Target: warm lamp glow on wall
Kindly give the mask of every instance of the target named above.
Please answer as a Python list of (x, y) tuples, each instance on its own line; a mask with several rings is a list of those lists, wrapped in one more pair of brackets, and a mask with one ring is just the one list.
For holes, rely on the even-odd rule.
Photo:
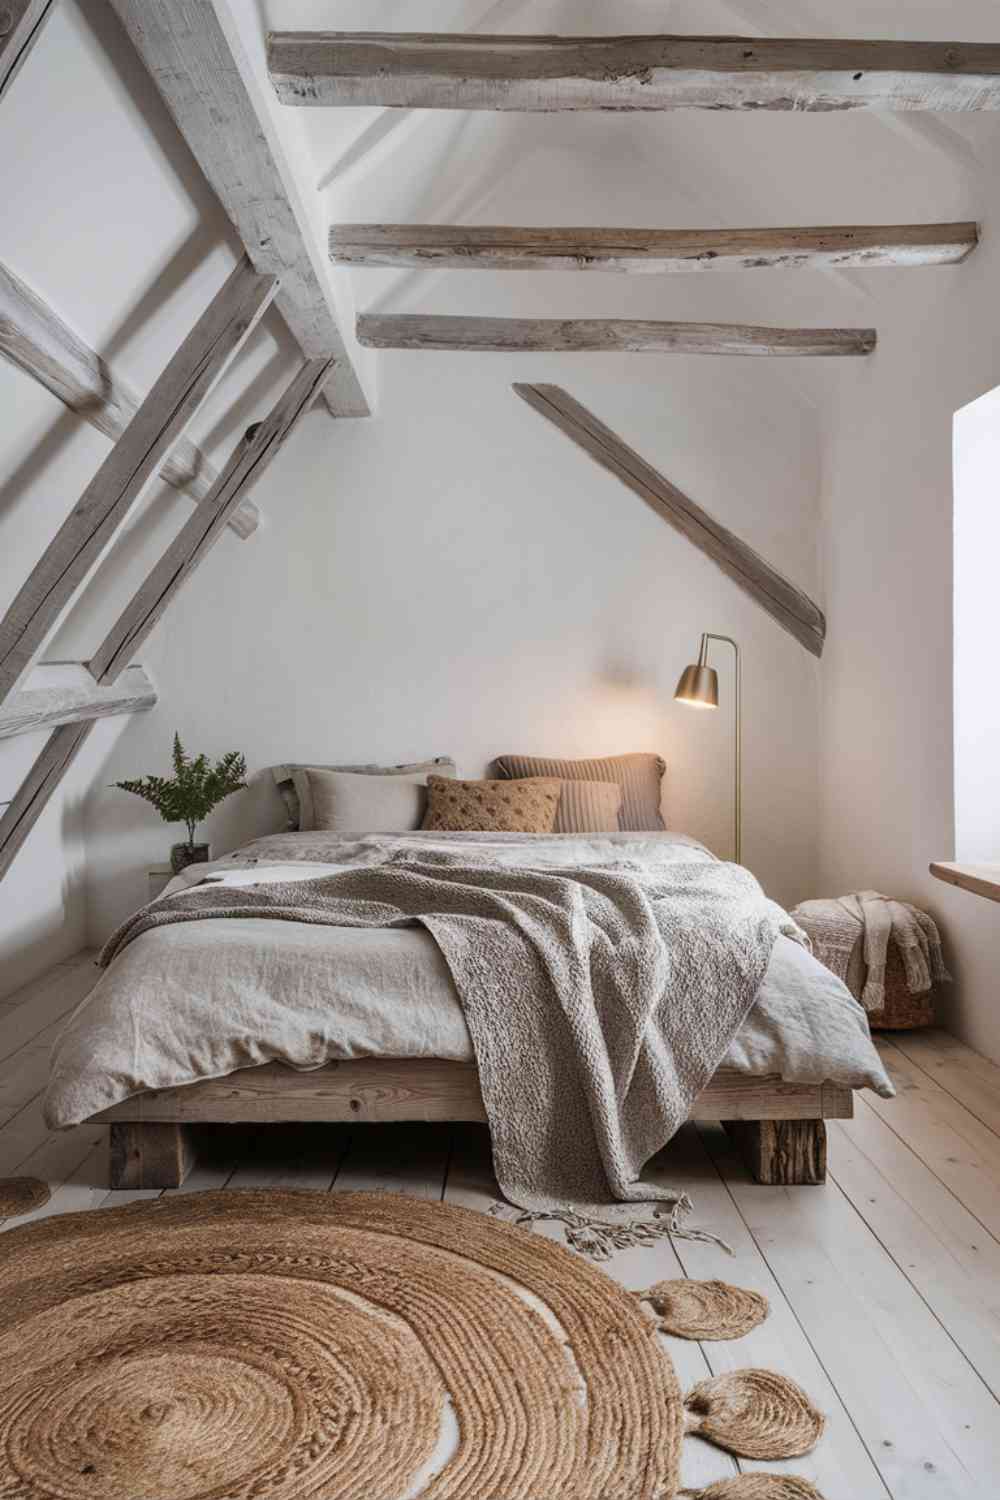
[(718, 678), (716, 670), (708, 664), (709, 641), (722, 642), (732, 647), (735, 658), (734, 834), (734, 861), (741, 863), (741, 722), (742, 700), (741, 661), (739, 645), (729, 636), (705, 633), (701, 636), (701, 645), (697, 663), (687, 667), (682, 674), (675, 693), (675, 700), (697, 708), (718, 708)]

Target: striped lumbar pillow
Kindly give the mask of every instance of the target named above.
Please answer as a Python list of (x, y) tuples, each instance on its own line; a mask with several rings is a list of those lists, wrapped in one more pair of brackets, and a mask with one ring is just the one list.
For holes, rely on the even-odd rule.
[[(635, 753), (621, 756), (579, 760), (513, 755), (498, 756), (496, 763), (498, 775), (511, 779), (531, 777), (552, 777), (567, 781), (616, 783), (621, 789), (622, 799), (618, 825), (624, 831), (657, 831), (665, 828), (660, 809), (661, 784), (667, 766), (660, 756), (649, 753)], [(573, 828), (561, 828), (557, 822), (557, 831), (589, 831)]]
[(617, 832), (620, 827), (620, 813), (622, 805), (622, 790), (619, 783), (563, 779), (561, 783), (561, 793), (553, 832), (575, 834)]

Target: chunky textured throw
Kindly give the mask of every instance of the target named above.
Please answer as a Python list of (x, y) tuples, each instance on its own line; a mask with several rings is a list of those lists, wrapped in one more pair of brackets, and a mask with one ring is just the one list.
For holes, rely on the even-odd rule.
[(860, 999), (867, 1012), (879, 1012), (885, 1004), (885, 970), (890, 937), (900, 953), (905, 969), (908, 991), (914, 995), (929, 991), (934, 983), (950, 980), (943, 958), (939, 932), (932, 918), (911, 905), (888, 898), (875, 891), (863, 891), (839, 898), (802, 902), (794, 914), (808, 926), (815, 956), (846, 983), (851, 957), (859, 941), (862, 945), (866, 975)]
[(497, 1176), (506, 1197), (528, 1210), (657, 1199), (676, 1205), (678, 1194), (639, 1181), (643, 1165), (672, 1137), (718, 1066), (755, 999), (779, 933), (805, 940), (788, 915), (765, 897), (751, 873), (690, 845), (661, 864), (642, 866), (626, 861), (564, 870), (502, 865), (468, 852), (395, 851), (373, 865), (311, 880), (255, 886), (205, 886), (167, 898), (135, 914), (110, 940), (100, 959), (105, 965), (139, 934), (165, 924), (229, 917), (255, 917), (346, 927), (389, 928), (418, 923), (432, 934), (450, 970), (472, 1038), (491, 1132)]

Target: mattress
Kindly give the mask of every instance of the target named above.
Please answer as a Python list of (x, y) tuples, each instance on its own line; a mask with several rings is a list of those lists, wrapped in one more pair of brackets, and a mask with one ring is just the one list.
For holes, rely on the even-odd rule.
[[(274, 920), (228, 918), (170, 925), (147, 931), (122, 951), (71, 1018), (54, 1050), (45, 1116), (53, 1129), (72, 1125), (143, 1090), (170, 1087), (273, 1061), (308, 1070), (335, 1060), (369, 1057), (474, 1060), (470, 1037), (449, 971), (432, 937), (422, 928), (375, 930), (318, 926)], [(841, 982), (798, 943), (780, 936), (753, 1008), (725, 1058), (724, 1066), (750, 1076), (778, 1076), (790, 1082), (829, 1082), (890, 1095), (892, 1088), (870, 1039), (865, 1013)], [(239, 884), (306, 878), (385, 857), (389, 847), (449, 848), (468, 843), (501, 862), (558, 866), (679, 856), (687, 840), (674, 834), (562, 835), (334, 835), (327, 833), (285, 833), (257, 840), (224, 860), (186, 870), (159, 899), (206, 879)]]

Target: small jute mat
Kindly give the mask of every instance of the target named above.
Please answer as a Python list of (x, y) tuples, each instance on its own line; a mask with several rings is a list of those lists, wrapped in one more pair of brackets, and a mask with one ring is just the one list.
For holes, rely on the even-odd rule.
[[(701, 1382), (684, 1402), (666, 1346), (637, 1298), (580, 1256), (541, 1236), (472, 1211), (400, 1196), (256, 1190), (179, 1196), (36, 1221), (8, 1231), (0, 1264), (0, 1495), (45, 1500), (370, 1500), (473, 1500), (492, 1495), (508, 1500), (673, 1500), (678, 1493), (680, 1452), (686, 1428), (748, 1456), (794, 1456), (823, 1426), (798, 1388), (761, 1370)], [(811, 1491), (750, 1488), (762, 1476), (742, 1475), (739, 1490), (709, 1490), (704, 1500), (803, 1500)]]
[(686, 1490), (679, 1492), (692, 1500), (824, 1500), (818, 1490), (807, 1480), (794, 1476), (750, 1473), (720, 1481), (702, 1490)]
[(640, 1300), (649, 1304), (657, 1316), (657, 1325), (661, 1331), (685, 1339), (703, 1341), (732, 1340), (742, 1337), (764, 1322), (769, 1312), (768, 1300), (762, 1294), (736, 1287), (720, 1281), (698, 1281), (681, 1279), (658, 1282), (640, 1295)]
[(44, 1206), (50, 1199), (50, 1189), (47, 1183), (34, 1177), (0, 1178), (0, 1219), (22, 1215)]

